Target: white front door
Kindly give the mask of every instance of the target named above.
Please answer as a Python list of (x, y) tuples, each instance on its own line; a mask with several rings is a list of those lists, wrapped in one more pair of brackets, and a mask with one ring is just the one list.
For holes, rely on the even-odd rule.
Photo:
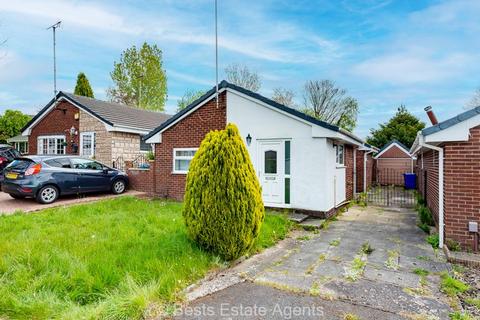
[(262, 195), (265, 203), (283, 203), (284, 201), (283, 197), (284, 183), (284, 161), (283, 140), (279, 141), (264, 141), (260, 142), (259, 163), (260, 170), (259, 171), (259, 176), (262, 187)]

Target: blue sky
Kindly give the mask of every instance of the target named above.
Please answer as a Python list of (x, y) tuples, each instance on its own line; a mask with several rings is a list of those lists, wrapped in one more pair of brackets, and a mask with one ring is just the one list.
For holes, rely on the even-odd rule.
[[(433, 105), (439, 119), (445, 119), (462, 111), (476, 88), (480, 86), (480, 1), (375, 0), (353, 1), (235, 0), (219, 0), (220, 76), (225, 66), (231, 63), (244, 64), (259, 72), (263, 83), (260, 93), (270, 96), (274, 87), (292, 88), (298, 103), (302, 102), (302, 87), (307, 79), (333, 79), (359, 101), (360, 111), (356, 133), (364, 138), (370, 130), (393, 115), (398, 105), (402, 104), (426, 121), (423, 111), (424, 106)], [(52, 33), (45, 28), (60, 19), (64, 22), (58, 32), (58, 89), (72, 92), (79, 70), (87, 74), (97, 98), (106, 99), (105, 91), (112, 84), (109, 74), (124, 48), (145, 42), (156, 43), (163, 51), (168, 80), (168, 99), (166, 110), (171, 113), (175, 111), (177, 99), (188, 89), (208, 89), (214, 85), (213, 0), (116, 1), (28, 0), (17, 1), (0, 0), (0, 39), (8, 40), (0, 49), (0, 113), (9, 107), (33, 114), (46, 104), (52, 95)]]

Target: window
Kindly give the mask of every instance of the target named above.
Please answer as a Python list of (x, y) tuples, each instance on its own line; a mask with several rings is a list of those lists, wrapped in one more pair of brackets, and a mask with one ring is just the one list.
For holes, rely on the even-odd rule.
[(265, 151), (265, 158), (264, 156), (265, 162), (265, 173), (268, 174), (276, 174), (277, 172), (277, 152), (272, 150), (267, 150), (269, 151)]
[(72, 158), (71, 161), (72, 165), (74, 169), (94, 170), (103, 170), (103, 165), (93, 160), (88, 159), (76, 158)]
[(63, 168), (71, 168), (71, 164), (69, 159), (67, 158), (56, 158), (54, 159), (46, 160), (45, 163), (50, 166), (52, 167)]
[(80, 134), (80, 155), (82, 156), (89, 157), (93, 157), (95, 154), (95, 133), (93, 132), (84, 132)]
[(342, 145), (337, 145), (335, 146), (336, 152), (336, 164), (339, 165), (344, 165), (344, 146)]
[(19, 151), (22, 154), (27, 154), (28, 152), (28, 142), (15, 142), (14, 145), (15, 149)]
[(37, 139), (37, 154), (45, 155), (58, 154), (65, 154), (65, 136), (39, 136)]
[(189, 168), (190, 163), (198, 149), (196, 148), (183, 148), (181, 149), (174, 149), (174, 160), (173, 166), (174, 164), (174, 168), (173, 172), (176, 173), (187, 173)]

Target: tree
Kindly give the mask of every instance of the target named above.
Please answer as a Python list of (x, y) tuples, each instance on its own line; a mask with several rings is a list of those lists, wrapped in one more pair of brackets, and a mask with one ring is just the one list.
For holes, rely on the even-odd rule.
[(347, 91), (344, 89), (337, 87), (334, 81), (328, 80), (310, 80), (306, 82), (304, 89), (304, 112), (318, 119), (343, 128), (352, 132), (356, 125), (358, 110), (358, 104), (357, 100), (346, 95)]
[(21, 111), (8, 109), (4, 113), (3, 115), (0, 115), (0, 143), (6, 143), (7, 139), (15, 136), (20, 134), (22, 128), (31, 120), (31, 116), (22, 113)]
[(292, 108), (295, 108), (295, 104), (293, 100), (295, 95), (294, 94), (292, 90), (281, 88), (274, 88), (273, 92), (272, 99), (273, 100), (278, 103)]
[(480, 106), (480, 88), (478, 88), (475, 92), (473, 96), (469, 102), (467, 103), (467, 107), (468, 109), (473, 108)]
[(145, 42), (138, 51), (135, 45), (125, 50), (122, 54), (119, 62), (114, 62), (114, 69), (110, 74), (115, 86), (108, 89), (107, 93), (111, 100), (115, 102), (122, 103), (144, 109), (160, 111), (164, 111), (167, 94), (167, 82), (166, 73), (163, 68), (162, 55), (162, 51), (155, 45), (150, 45)]
[(206, 93), (205, 91), (201, 90), (196, 91), (188, 89), (184, 94), (177, 102), (177, 112), (178, 112), (184, 109), (193, 102), (198, 99)]
[(261, 188), (247, 150), (236, 126), (230, 123), (225, 130), (211, 131), (204, 139), (190, 164), (187, 180), (183, 214), (189, 237), (198, 243), (201, 247), (214, 252), (227, 260), (232, 260), (241, 256), (250, 250), (259, 234), (264, 218), (264, 208), (261, 193)]
[(86, 76), (83, 72), (80, 72), (77, 77), (77, 80), (74, 92), (75, 95), (83, 96), (87, 97), (94, 98), (94, 94), (89, 82), (89, 81)]
[(227, 81), (233, 84), (254, 92), (258, 92), (261, 86), (261, 81), (259, 75), (254, 71), (249, 70), (247, 66), (236, 64), (231, 64), (225, 68), (225, 72)]
[(368, 143), (374, 146), (381, 148), (392, 140), (397, 140), (409, 148), (410, 148), (415, 140), (417, 133), (425, 127), (425, 123), (421, 122), (418, 118), (409, 112), (403, 104), (397, 110), (396, 114), (387, 122), (380, 125), (380, 129), (370, 129), (370, 136), (366, 138)]

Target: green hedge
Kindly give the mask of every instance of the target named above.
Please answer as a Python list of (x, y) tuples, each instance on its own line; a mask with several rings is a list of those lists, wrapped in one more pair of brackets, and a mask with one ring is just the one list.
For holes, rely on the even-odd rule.
[(185, 204), (183, 214), (190, 238), (206, 249), (215, 252), (227, 260), (232, 260), (241, 256), (251, 249), (259, 233), (265, 215), (261, 192), (261, 188), (247, 150), (235, 125), (229, 123), (225, 130), (210, 132), (201, 143), (200, 147), (190, 165), (186, 183)]

